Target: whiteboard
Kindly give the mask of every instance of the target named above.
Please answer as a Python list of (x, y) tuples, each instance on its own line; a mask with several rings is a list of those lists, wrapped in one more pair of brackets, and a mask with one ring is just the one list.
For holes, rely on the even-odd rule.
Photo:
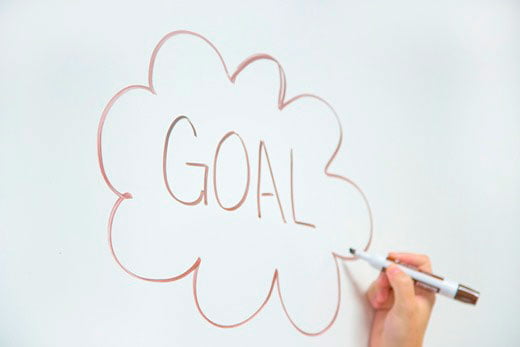
[(366, 346), (372, 314), (363, 293), (377, 274), (368, 265), (348, 259), (347, 248), (367, 248), (381, 254), (393, 250), (429, 254), (435, 271), (482, 291), (480, 302), (474, 307), (443, 298), (437, 300), (424, 345), (515, 345), (520, 339), (515, 320), (520, 312), (519, 279), (510, 275), (519, 271), (520, 185), (520, 85), (518, 5), (509, 1), (420, 4), (413, 2), (237, 2), (152, 1), (136, 3), (113, 1), (22, 3), (6, 0), (0, 4), (0, 290), (0, 345), (5, 346), (266, 346)]

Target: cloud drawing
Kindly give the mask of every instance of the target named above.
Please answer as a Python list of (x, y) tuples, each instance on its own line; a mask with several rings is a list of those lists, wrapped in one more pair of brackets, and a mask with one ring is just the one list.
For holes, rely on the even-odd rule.
[[(112, 96), (102, 111), (97, 132), (97, 153), (101, 175), (108, 188), (116, 197), (108, 218), (108, 241), (111, 254), (118, 266), (127, 274), (139, 280), (157, 283), (168, 283), (191, 277), (193, 297), (196, 309), (207, 322), (219, 328), (234, 328), (247, 323), (256, 317), (274, 296), (279, 298), (282, 310), (292, 326), (302, 334), (312, 336), (323, 334), (334, 324), (340, 308), (341, 294), (339, 261), (353, 259), (343, 251), (348, 245), (335, 246), (325, 255), (332, 261), (337, 290), (336, 304), (331, 316), (325, 325), (315, 329), (302, 328), (291, 314), (282, 290), (280, 271), (274, 259), (266, 291), (254, 310), (238, 321), (225, 324), (207, 314), (201, 302), (200, 287), (202, 267), (206, 260), (205, 254), (192, 254), (191, 260), (175, 264), (175, 273), (165, 276), (150, 276), (134, 269), (116, 249), (114, 235), (119, 227), (117, 221), (132, 215), (121, 210), (131, 202), (149, 207), (154, 220), (168, 220), (170, 235), (191, 227), (189, 237), (196, 241), (197, 225), (210, 225), (224, 214), (230, 216), (247, 215), (254, 228), (265, 228), (257, 222), (271, 217), (280, 225), (298, 229), (301, 234), (292, 237), (312, 240), (337, 232), (328, 230), (330, 225), (343, 225), (322, 212), (341, 208), (340, 197), (346, 191), (358, 200), (365, 213), (364, 243), (358, 247), (368, 249), (372, 238), (372, 218), (369, 203), (361, 188), (352, 180), (333, 171), (332, 167), (343, 144), (343, 131), (339, 116), (330, 103), (321, 97), (308, 92), (288, 97), (286, 74), (278, 60), (269, 54), (255, 54), (240, 62), (235, 70), (229, 69), (222, 55), (215, 45), (202, 35), (191, 31), (179, 30), (167, 34), (156, 45), (149, 60), (147, 84), (128, 85)], [(220, 102), (231, 110), (239, 107), (225, 103), (224, 90), (239, 94), (241, 77), (248, 73), (250, 84), (255, 85), (252, 72), (275, 66), (277, 85), (264, 89), (266, 94), (274, 93), (275, 102), (269, 104), (277, 114), (269, 119), (268, 127), (262, 120), (252, 120), (243, 115), (230, 125), (223, 111), (212, 117), (195, 110), (214, 109), (206, 104)], [(217, 87), (223, 81), (200, 83), (172, 75), (159, 84), (156, 77), (159, 57), (169, 44), (181, 38), (189, 39), (204, 47), (205, 51), (217, 64), (204, 67), (224, 76), (225, 87)], [(132, 125), (137, 135), (122, 134), (107, 129), (116, 112), (135, 115), (137, 125)], [(295, 120), (283, 118), (288, 113), (303, 114), (309, 107), (315, 107), (320, 117), (326, 120), (330, 133), (325, 136), (313, 131), (314, 111), (309, 113), (308, 121), (303, 116)], [(162, 97), (172, 110), (160, 120), (151, 116), (154, 101)], [(149, 141), (144, 133), (153, 122), (160, 122), (161, 138), (153, 138), (153, 144), (130, 144), (131, 141)], [(311, 208), (301, 201), (313, 201), (309, 198), (297, 200), (308, 193), (302, 192), (302, 186), (331, 206)], [(218, 237), (224, 237), (233, 217), (228, 218), (223, 226), (214, 228), (220, 232), (214, 238), (223, 245), (235, 245), (240, 243), (240, 238), (219, 241)], [(193, 149), (180, 145), (180, 139), (200, 150), (196, 153), (209, 153), (204, 160), (191, 160), (187, 154)], [(298, 141), (302, 141), (302, 148), (290, 145), (282, 151), (281, 147), (291, 140), (294, 132), (311, 130), (308, 135), (298, 134)], [(144, 106), (138, 101), (122, 111), (116, 111), (118, 105), (133, 97), (147, 98)], [(211, 243), (207, 241), (194, 242), (174, 246), (197, 253), (202, 250), (201, 243)], [(183, 94), (194, 99), (193, 94), (207, 95), (210, 90), (212, 94), (204, 100), (182, 103)], [(183, 157), (182, 170), (191, 174), (182, 176), (171, 161)], [(124, 158), (111, 150), (111, 144), (132, 152)], [(230, 165), (225, 153), (236, 153), (236, 164)], [(177, 212), (181, 208), (190, 211), (197, 211), (198, 218)], [(313, 176), (326, 183), (326, 189), (310, 182)], [(224, 167), (236, 168), (236, 175), (229, 178)], [(268, 130), (253, 141), (251, 139), (262, 126)], [(167, 97), (161, 93), (171, 86), (176, 92)], [(152, 161), (155, 169), (150, 169), (139, 158)], [(207, 134), (217, 128), (225, 130), (212, 137)], [(277, 136), (281, 140), (264, 141), (264, 136)], [(165, 201), (152, 201), (155, 194), (161, 194)], [(134, 119), (121, 117), (119, 125)], [(275, 241), (265, 242), (274, 245), (272, 253), (277, 254)], [(293, 253), (288, 249), (287, 254), (296, 257), (298, 246)], [(279, 164), (278, 157), (284, 157), (285, 164)], [(143, 183), (139, 177), (152, 177)], [(205, 142), (213, 144), (211, 148), (204, 147)], [(229, 246), (225, 253), (233, 252), (233, 247)], [(316, 218), (309, 217), (316, 209)], [(152, 155), (147, 154), (148, 147), (152, 149)], [(298, 179), (303, 176), (307, 177), (305, 182)]]

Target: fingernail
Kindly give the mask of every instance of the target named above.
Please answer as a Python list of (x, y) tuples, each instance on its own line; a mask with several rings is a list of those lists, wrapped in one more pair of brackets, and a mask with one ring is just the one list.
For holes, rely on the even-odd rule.
[(400, 273), (401, 271), (398, 266), (393, 265), (387, 268), (387, 273), (391, 276), (393, 276)]

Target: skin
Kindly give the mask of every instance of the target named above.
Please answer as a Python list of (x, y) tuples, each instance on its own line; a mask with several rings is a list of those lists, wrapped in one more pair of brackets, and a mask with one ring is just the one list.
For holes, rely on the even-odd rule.
[[(369, 347), (421, 347), (435, 300), (435, 294), (415, 285), (412, 279), (393, 264), (385, 270), (371, 285), (367, 293), (368, 300), (375, 311), (370, 336)], [(422, 271), (431, 272), (431, 263), (428, 257), (424, 255), (405, 253), (390, 253), (389, 256), (404, 264), (410, 265)]]

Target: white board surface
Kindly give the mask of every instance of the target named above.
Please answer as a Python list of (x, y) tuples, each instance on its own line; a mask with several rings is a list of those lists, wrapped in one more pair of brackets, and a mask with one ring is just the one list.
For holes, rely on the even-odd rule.
[[(364, 198), (352, 183), (325, 174), (338, 174), (358, 184), (370, 203), (373, 221), (372, 251), (379, 253), (395, 250), (425, 253), (431, 257), (435, 271), (482, 291), (480, 302), (474, 307), (439, 297), (425, 341), (425, 346), (460, 346), (516, 345), (520, 337), (515, 321), (520, 311), (517, 295), (519, 263), (520, 193), (520, 11), (516, 2), (369, 2), (209, 2), (153, 1), (25, 2), (4, 1), (0, 5), (0, 340), (1, 346), (365, 346), (372, 314), (362, 294), (378, 273), (360, 262), (343, 262), (330, 253), (346, 255), (348, 247), (363, 248), (369, 238), (371, 224)], [(111, 191), (98, 165), (98, 126), (104, 114), (102, 141), (103, 163)], [(279, 61), (258, 59), (233, 76), (244, 60), (256, 53), (267, 54)], [(146, 281), (130, 275), (122, 269), (153, 280), (187, 275), (171, 282)], [(340, 123), (344, 134), (339, 151), (329, 169), (324, 169), (340, 140)], [(107, 226), (116, 203), (111, 231), (114, 258), (107, 240)], [(311, 96), (286, 104), (292, 97), (306, 93), (317, 95), (333, 107)], [(175, 30), (190, 30), (204, 37), (187, 34), (164, 37)], [(194, 207), (175, 200), (194, 201), (204, 187), (206, 192)], [(285, 95), (280, 96), (280, 65), (284, 72)], [(136, 87), (109, 103), (123, 87)], [(246, 321), (242, 326), (226, 329), (217, 326)], [(116, 193), (130, 192), (134, 198), (121, 200)], [(236, 205), (244, 195), (243, 203), (232, 211), (221, 208)], [(167, 139), (169, 126), (180, 117)], [(222, 55), (228, 75), (215, 49)], [(318, 337), (301, 334), (322, 332)]]

